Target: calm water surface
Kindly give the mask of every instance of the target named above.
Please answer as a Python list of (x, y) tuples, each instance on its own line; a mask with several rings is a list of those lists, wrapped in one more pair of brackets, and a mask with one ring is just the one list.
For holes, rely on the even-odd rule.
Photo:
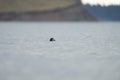
[[(120, 23), (118, 22), (111, 23), (109, 22), (83, 23), (46, 23), (32, 22), (34, 23), (26, 22), (1, 22), (0, 25), (0, 80), (120, 80)], [(49, 38), (53, 37), (57, 40), (54, 42), (49, 42)]]

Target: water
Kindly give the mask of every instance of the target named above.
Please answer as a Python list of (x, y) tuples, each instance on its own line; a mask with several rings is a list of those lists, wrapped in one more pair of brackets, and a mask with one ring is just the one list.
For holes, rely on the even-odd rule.
[[(114, 23), (106, 22), (99, 23), (101, 22), (93, 23), (78, 23), (72, 22), (74, 23), (46, 23), (32, 22), (34, 23), (26, 22), (1, 22), (0, 25), (0, 79), (3, 80), (114, 80), (119, 80), (120, 78), (120, 34), (120, 23), (118, 22)], [(54, 42), (49, 42), (50, 37), (54, 37), (56, 41)]]

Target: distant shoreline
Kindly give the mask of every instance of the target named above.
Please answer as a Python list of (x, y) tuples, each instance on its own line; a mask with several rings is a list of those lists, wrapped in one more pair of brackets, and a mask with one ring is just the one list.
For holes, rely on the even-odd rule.
[(0, 15), (0, 21), (13, 21), (11, 20), (15, 21), (17, 20), (18, 21), (57, 21), (55, 20), (60, 21), (89, 21), (93, 20), (91, 21), (96, 21), (96, 18), (88, 13), (82, 6), (83, 5), (78, 4), (74, 4), (63, 8), (57, 8), (52, 10), (40, 11), (35, 11), (23, 12), (19, 13), (13, 12), (7, 12), (9, 13), (1, 12)]

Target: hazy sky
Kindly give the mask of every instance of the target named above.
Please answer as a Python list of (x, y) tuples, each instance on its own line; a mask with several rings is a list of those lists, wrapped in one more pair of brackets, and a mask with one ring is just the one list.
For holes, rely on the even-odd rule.
[(82, 3), (85, 4), (98, 5), (98, 4), (102, 6), (117, 5), (120, 5), (120, 0), (82, 0)]

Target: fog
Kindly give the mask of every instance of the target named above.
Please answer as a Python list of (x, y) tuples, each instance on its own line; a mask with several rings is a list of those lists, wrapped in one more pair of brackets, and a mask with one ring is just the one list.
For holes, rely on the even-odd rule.
[(82, 0), (83, 5), (84, 4), (97, 5), (105, 6), (116, 5), (120, 5), (120, 0)]

